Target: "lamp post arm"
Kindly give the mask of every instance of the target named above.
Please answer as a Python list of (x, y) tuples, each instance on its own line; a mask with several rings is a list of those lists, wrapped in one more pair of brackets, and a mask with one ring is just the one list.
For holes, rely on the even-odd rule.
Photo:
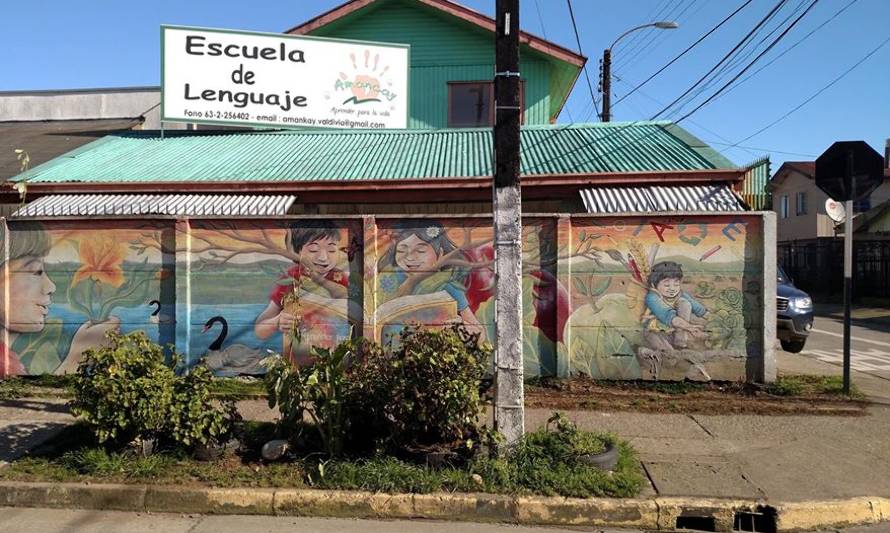
[(646, 28), (651, 27), (655, 27), (657, 23), (647, 23), (630, 29), (625, 32), (615, 39), (608, 49), (609, 51), (623, 38), (629, 34), (635, 31)]

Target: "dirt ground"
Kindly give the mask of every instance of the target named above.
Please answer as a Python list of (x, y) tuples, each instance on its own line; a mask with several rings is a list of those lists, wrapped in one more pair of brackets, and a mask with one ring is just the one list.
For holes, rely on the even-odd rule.
[(864, 415), (868, 402), (857, 399), (848, 399), (837, 394), (809, 393), (786, 396), (771, 394), (763, 387), (742, 383), (697, 383), (605, 382), (581, 378), (568, 380), (542, 380), (538, 383), (525, 385), (525, 405), (530, 408), (570, 410), (627, 411), (649, 413), (755, 414), (760, 415)]

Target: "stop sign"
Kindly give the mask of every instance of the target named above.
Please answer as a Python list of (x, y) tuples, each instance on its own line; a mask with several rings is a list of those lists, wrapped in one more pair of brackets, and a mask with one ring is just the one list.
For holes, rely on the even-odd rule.
[(815, 167), (815, 184), (831, 198), (837, 201), (858, 200), (867, 196), (876, 188), (883, 183), (884, 162), (882, 156), (863, 141), (840, 141), (835, 143), (816, 160)]

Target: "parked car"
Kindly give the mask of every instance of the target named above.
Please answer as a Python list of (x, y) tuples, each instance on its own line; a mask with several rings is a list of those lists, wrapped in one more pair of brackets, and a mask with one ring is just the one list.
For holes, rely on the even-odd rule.
[(807, 338), (812, 330), (814, 321), (813, 303), (811, 298), (808, 294), (794, 286), (793, 282), (779, 266), (777, 272), (777, 335), (780, 340), (782, 347), (786, 352), (797, 353), (803, 350)]

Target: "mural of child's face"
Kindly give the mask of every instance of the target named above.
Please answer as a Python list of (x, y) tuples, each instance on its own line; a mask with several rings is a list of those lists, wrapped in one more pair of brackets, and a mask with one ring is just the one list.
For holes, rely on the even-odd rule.
[(395, 257), (396, 264), (406, 272), (419, 272), (432, 270), (438, 260), (438, 255), (436, 251), (432, 246), (413, 234), (397, 243)]
[[(9, 307), (9, 316), (3, 316), (3, 324), (7, 324), (8, 330), (18, 332), (38, 332), (42, 330), (45, 324), (45, 319), (52, 301), (52, 295), (57, 287), (47, 276), (43, 259), (38, 257), (24, 257), (9, 261), (8, 287), (10, 300)], [(4, 275), (0, 274), (0, 280)], [(7, 283), (4, 279), (1, 283)], [(0, 316), (4, 311), (0, 310)]]
[(324, 275), (331, 271), (336, 265), (339, 258), (340, 251), (338, 242), (326, 237), (322, 237), (305, 244), (299, 252), (302, 262), (319, 274)]
[(658, 282), (656, 286), (656, 291), (662, 296), (668, 298), (673, 298), (677, 296), (681, 289), (681, 280), (676, 278), (665, 278)]

